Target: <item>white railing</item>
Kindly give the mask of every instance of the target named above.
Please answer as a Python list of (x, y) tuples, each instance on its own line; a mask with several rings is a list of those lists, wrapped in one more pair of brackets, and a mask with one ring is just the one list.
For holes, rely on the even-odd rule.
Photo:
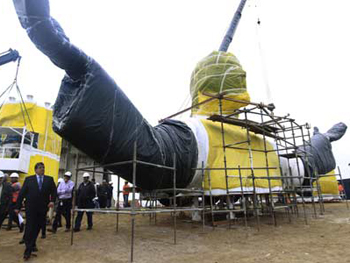
[(0, 147), (0, 158), (12, 158), (16, 159), (19, 158), (20, 154), (21, 147), (10, 147), (2, 146), (4, 147)]

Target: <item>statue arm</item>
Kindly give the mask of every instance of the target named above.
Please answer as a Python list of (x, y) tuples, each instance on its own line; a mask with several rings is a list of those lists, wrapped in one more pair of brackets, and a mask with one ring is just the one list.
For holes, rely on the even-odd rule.
[(49, 0), (13, 0), (14, 5), (21, 25), (26, 31), (31, 40), (39, 50), (45, 54), (55, 65), (65, 70), (68, 75), (74, 80), (76, 80), (86, 73), (87, 67), (90, 60), (88, 56), (82, 51), (72, 44), (57, 21), (50, 16), (50, 9)]

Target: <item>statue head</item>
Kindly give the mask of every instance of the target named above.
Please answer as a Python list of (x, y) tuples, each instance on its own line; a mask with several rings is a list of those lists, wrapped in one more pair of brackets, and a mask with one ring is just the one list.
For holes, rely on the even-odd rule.
[[(246, 105), (250, 100), (250, 97), (247, 91), (246, 84), (246, 73), (242, 68), (237, 58), (232, 53), (215, 51), (197, 63), (191, 77), (191, 88), (192, 106), (211, 98), (207, 95), (208, 93), (213, 95), (224, 94), (225, 98), (243, 101), (244, 102), (237, 102), (226, 100), (222, 100), (222, 113), (232, 113), (232, 111)], [(198, 106), (192, 109), (192, 115), (206, 115), (219, 114), (220, 112), (219, 100), (216, 99)]]

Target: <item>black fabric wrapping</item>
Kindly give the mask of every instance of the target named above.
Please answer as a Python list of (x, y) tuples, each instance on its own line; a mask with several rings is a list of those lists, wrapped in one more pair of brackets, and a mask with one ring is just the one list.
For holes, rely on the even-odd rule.
[[(192, 179), (194, 172), (191, 168), (196, 167), (198, 153), (196, 139), (188, 126), (180, 121), (168, 120), (157, 126), (153, 127), (148, 123), (124, 93), (98, 63), (79, 49), (70, 43), (59, 24), (50, 16), (49, 4), (48, 0), (14, 0), (15, 7), (22, 26), (27, 30), (28, 35), (37, 48), (49, 57), (54, 64), (65, 70), (67, 74), (62, 81), (60, 90), (54, 106), (53, 128), (58, 134), (99, 163), (106, 164), (132, 160), (134, 142), (137, 141), (137, 159), (143, 161), (166, 166), (173, 166), (173, 156), (176, 155), (176, 181), (177, 187), (186, 187)], [(144, 189), (156, 189), (173, 187), (173, 171), (145, 165), (137, 165), (136, 185)], [(132, 165), (126, 165), (107, 168), (132, 183)]]
[(347, 127), (344, 123), (337, 123), (330, 129), (324, 134), (320, 133), (317, 127), (314, 128), (314, 134), (312, 137), (309, 145), (301, 146), (298, 152), (302, 159), (308, 177), (314, 177), (314, 173), (316, 172), (321, 175), (326, 174), (332, 171), (336, 166), (336, 162), (332, 151), (332, 147), (331, 142), (338, 140), (346, 133)]

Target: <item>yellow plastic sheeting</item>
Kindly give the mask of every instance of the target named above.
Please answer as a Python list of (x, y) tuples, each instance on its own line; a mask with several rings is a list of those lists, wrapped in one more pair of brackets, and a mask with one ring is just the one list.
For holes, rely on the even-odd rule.
[[(227, 113), (246, 105), (250, 102), (250, 97), (247, 91), (246, 84), (246, 73), (242, 68), (237, 58), (232, 53), (215, 51), (200, 61), (192, 73), (190, 88), (191, 89), (192, 105), (195, 105), (211, 97), (204, 96), (204, 93), (219, 94), (224, 93), (226, 98), (238, 100), (246, 101), (247, 103), (231, 102), (233, 101), (222, 100), (222, 109), (223, 113)], [(206, 103), (192, 109), (192, 114), (196, 115), (212, 115), (220, 112), (219, 100), (213, 100), (213, 101)]]
[[(221, 123), (207, 120), (201, 120), (208, 134), (209, 140), (209, 151), (207, 165), (208, 168), (224, 168), (224, 157), (223, 144), (221, 132)], [(251, 166), (248, 150), (226, 148), (226, 159), (228, 168), (238, 168), (239, 165), (242, 168), (250, 168)], [(238, 126), (228, 125), (224, 124), (225, 138), (225, 145), (246, 141), (247, 141), (247, 134), (246, 130)], [(268, 173), (266, 169), (255, 169), (259, 167), (267, 167), (265, 152), (252, 151), (254, 174), (257, 177), (267, 177)], [(210, 170), (211, 188), (213, 189), (219, 189), (226, 190), (225, 170)], [(279, 161), (276, 154), (274, 151), (267, 153), (268, 167), (276, 169), (269, 169), (269, 176), (276, 176), (280, 177)], [(255, 179), (255, 187), (269, 189), (269, 180), (271, 188), (283, 186), (280, 178), (274, 179), (261, 178), (259, 179)], [(250, 133), (251, 149), (260, 150), (265, 150), (263, 138), (253, 133)], [(243, 187), (253, 187), (252, 179), (246, 177), (251, 176), (251, 170), (247, 169), (241, 171)], [(241, 186), (239, 177), (228, 178), (228, 189), (240, 188)], [(204, 186), (205, 190), (209, 190), (208, 171), (205, 175)], [(228, 175), (238, 176), (239, 174), (238, 170), (228, 170)], [(241, 143), (234, 146), (242, 148), (248, 149), (248, 143)], [(267, 142), (266, 147), (267, 150), (273, 150), (273, 146)]]
[[(21, 111), (24, 110), (22, 103), (8, 103), (4, 104), (0, 112), (0, 126), (21, 128), (25, 126), (28, 130), (33, 131), (30, 122), (31, 120), (35, 133), (38, 133), (38, 150), (41, 151), (34, 150), (30, 159), (29, 170), (28, 174), (30, 175), (34, 174), (34, 167), (37, 162), (43, 162), (45, 165), (45, 174), (52, 176), (57, 182), (59, 167), (59, 161), (61, 150), (61, 137), (54, 132), (52, 128), (52, 110), (38, 105), (36, 103), (26, 102), (25, 104), (28, 115)], [(20, 174), (20, 180), (22, 183), (26, 175), (24, 174)], [(25, 117), (25, 122), (23, 119), (23, 114)]]
[[(34, 175), (35, 173), (35, 169), (34, 171), (35, 164), (39, 162), (43, 162), (45, 165), (45, 175), (52, 176), (54, 179), (56, 183), (58, 179), (59, 163), (59, 162), (51, 158), (40, 155), (35, 155), (31, 157), (30, 162), (30, 166), (29, 168), (28, 175)], [(19, 174), (20, 178), (19, 180), (23, 185), (24, 180), (27, 175), (27, 174), (21, 173)]]
[[(59, 156), (61, 151), (61, 139), (52, 129), (52, 110), (39, 106), (34, 103), (26, 102), (25, 105), (28, 113), (28, 115), (24, 113), (25, 119), (25, 123), (24, 121), (20, 103), (8, 103), (3, 106), (0, 112), (0, 126), (20, 127), (24, 127), (26, 125), (27, 129), (31, 131), (30, 121), (31, 121), (35, 132), (39, 133), (38, 144), (38, 149), (55, 154)], [(29, 114), (30, 122), (28, 116)]]
[[(336, 172), (332, 171), (331, 172), (326, 175), (328, 176), (322, 177), (319, 180), (320, 192), (323, 194), (339, 195), (338, 186), (338, 182), (336, 178), (335, 173)], [(317, 188), (317, 184), (315, 181), (313, 184), (314, 189), (315, 188)], [(318, 195), (317, 191), (314, 191), (314, 196), (316, 196)]]

